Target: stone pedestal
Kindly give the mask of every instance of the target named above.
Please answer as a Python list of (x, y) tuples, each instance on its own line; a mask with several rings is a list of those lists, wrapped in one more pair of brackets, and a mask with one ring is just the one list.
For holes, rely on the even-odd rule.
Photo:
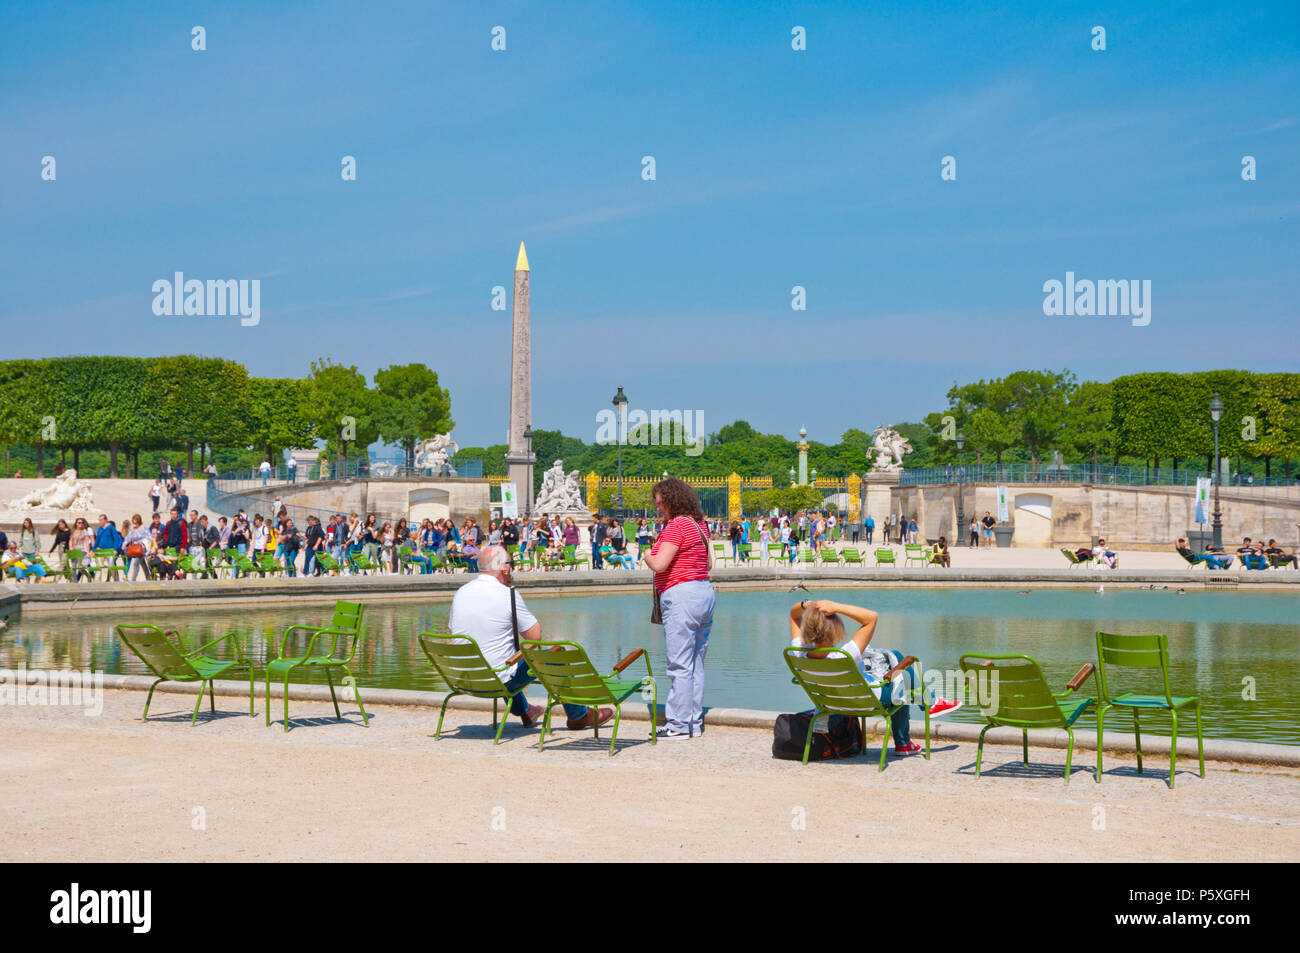
[(897, 511), (898, 505), (894, 497), (900, 481), (900, 473), (894, 472), (871, 471), (862, 479), (861, 517), (864, 521), (869, 516), (873, 518), (878, 529), (883, 526), (885, 517)]

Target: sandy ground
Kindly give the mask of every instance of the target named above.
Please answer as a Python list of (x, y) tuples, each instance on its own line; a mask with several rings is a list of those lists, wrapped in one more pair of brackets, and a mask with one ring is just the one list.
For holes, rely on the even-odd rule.
[(442, 741), (433, 740), (436, 711), (375, 706), (371, 728), (363, 727), (354, 705), (344, 706), (345, 724), (335, 720), (329, 704), (291, 701), (292, 731), (263, 727), (261, 698), (252, 719), (233, 697), (219, 697), (217, 715), (189, 726), (192, 696), (157, 694), (149, 723), (139, 722), (143, 692), (106, 692), (103, 715), (91, 719), (75, 708), (1, 708), (0, 789), (0, 861), (394, 860), (881, 860), (1295, 860), (1300, 859), (1300, 777), (1292, 770), (1211, 764), (1202, 780), (1190, 759), (1181, 763), (1175, 791), (1160, 781), (1158, 758), (1139, 777), (1130, 759), (1108, 754), (1103, 783), (1093, 783), (1088, 753), (1081, 753), (1069, 786), (1062, 782), (1064, 752), (1031, 747), (1029, 768), (1020, 765), (1018, 748), (987, 746), (982, 777), (973, 776), (974, 745), (943, 742), (928, 763), (919, 756), (894, 759), (878, 774), (874, 741), (866, 759), (804, 765), (771, 759), (769, 732), (713, 727), (698, 740), (648, 744), (644, 722), (627, 722), (615, 757), (588, 733), (559, 732), (543, 752), (515, 720), (494, 749), (486, 714), (450, 710)]

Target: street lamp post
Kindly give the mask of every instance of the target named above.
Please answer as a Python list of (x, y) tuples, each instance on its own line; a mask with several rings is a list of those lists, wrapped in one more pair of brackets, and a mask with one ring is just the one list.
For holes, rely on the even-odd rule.
[(1214, 504), (1212, 528), (1212, 545), (1217, 550), (1222, 548), (1222, 528), (1219, 489), (1221, 466), (1219, 456), (1219, 421), (1225, 408), (1219, 394), (1215, 391), (1209, 404), (1209, 408), (1214, 427), (1214, 454), (1215, 472), (1213, 476), (1214, 494)]
[(624, 414), (628, 400), (624, 394), (622, 386), (618, 386), (617, 392), (612, 399), (616, 415), (618, 446), (618, 476), (617, 499), (615, 517), (621, 521), (624, 515), (623, 510), (622, 463), (621, 453), (623, 438), (623, 431), (625, 420)]
[(969, 545), (969, 540), (965, 533), (964, 520), (963, 491), (964, 477), (964, 448), (966, 440), (963, 432), (959, 431), (955, 439), (956, 444), (959, 451), (959, 465), (957, 473), (958, 481), (957, 512), (957, 521), (956, 534), (959, 539), (966, 539), (966, 545)]

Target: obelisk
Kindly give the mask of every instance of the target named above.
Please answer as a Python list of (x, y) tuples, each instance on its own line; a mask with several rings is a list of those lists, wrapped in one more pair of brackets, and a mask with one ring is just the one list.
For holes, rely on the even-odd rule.
[(531, 513), (534, 497), (533, 465), (536, 458), (530, 451), (525, 433), (531, 426), (531, 360), (529, 294), (529, 267), (524, 245), (521, 241), (514, 276), (513, 316), (508, 447), (505, 458), (509, 478), (515, 485), (516, 496), (521, 513)]

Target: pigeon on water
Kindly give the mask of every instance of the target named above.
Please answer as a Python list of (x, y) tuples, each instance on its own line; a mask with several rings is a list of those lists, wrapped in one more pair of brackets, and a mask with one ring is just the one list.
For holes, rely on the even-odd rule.
[(793, 592), (798, 590), (809, 591), (805, 585), (801, 582), (792, 587), (787, 591)]
[(1100, 585), (1098, 591), (1097, 589), (1098, 594), (1104, 594), (1104, 584), (1103, 584), (1101, 585)]

